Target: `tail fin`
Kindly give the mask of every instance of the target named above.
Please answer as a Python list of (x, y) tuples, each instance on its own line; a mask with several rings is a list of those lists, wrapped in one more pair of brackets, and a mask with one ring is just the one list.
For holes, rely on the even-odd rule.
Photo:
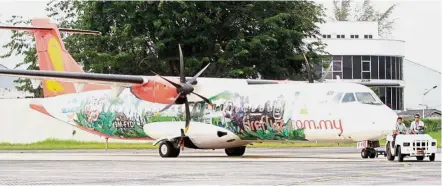
[[(85, 34), (98, 34), (100, 32), (92, 31), (58, 28), (56, 24), (50, 23), (49, 19), (42, 18), (44, 19), (33, 19), (32, 22), (33, 27), (10, 27), (0, 26), (4, 29), (19, 30), (24, 30), (32, 32), (35, 38), (38, 61), (40, 70), (49, 71), (81, 72), (84, 72), (82, 68), (72, 57), (67, 51), (61, 38), (60, 32), (65, 32)], [(44, 97), (49, 97), (85, 91), (105, 89), (111, 88), (106, 86), (87, 84), (83, 86), (77, 86), (76, 84), (69, 82), (63, 82), (51, 80), (45, 80), (41, 82), (44, 94)]]

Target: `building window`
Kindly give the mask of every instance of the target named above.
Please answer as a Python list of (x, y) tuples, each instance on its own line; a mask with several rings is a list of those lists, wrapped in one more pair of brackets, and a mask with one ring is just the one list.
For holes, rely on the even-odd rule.
[(386, 65), (386, 69), (385, 67), (386, 71), (386, 79), (392, 79), (391, 72), (391, 62), (390, 60), (391, 58), (387, 56), (386, 59), (386, 63), (385, 63)]
[(354, 38), (359, 38), (359, 35), (352, 35), (349, 37)]
[(392, 87), (392, 109), (394, 110), (398, 110), (397, 101), (397, 87)]
[(386, 76), (385, 74), (386, 70), (386, 63), (385, 58), (387, 57), (383, 56), (380, 56), (379, 59), (379, 79), (387, 79), (385, 78)]
[[(329, 66), (330, 68), (330, 69), (328, 73), (325, 77), (327, 79), (337, 79), (337, 75), (338, 76), (342, 79), (343, 78), (342, 73), (342, 56), (334, 56), (328, 59), (323, 59), (322, 62), (323, 64), (322, 69), (322, 73), (324, 77), (324, 74), (327, 70)], [(331, 65), (330, 67), (332, 61), (333, 63), (332, 67)]]
[(392, 79), (397, 79), (396, 68), (396, 57), (391, 57), (391, 63), (392, 67), (391, 65), (392, 73)]
[(322, 35), (323, 38), (326, 38), (326, 35)]
[(337, 38), (341, 38), (341, 35), (337, 35)]
[(399, 64), (398, 62), (399, 68), (399, 79), (402, 80), (402, 64), (403, 66), (402, 61), (402, 57), (399, 57)]
[(333, 79), (337, 79), (337, 76), (342, 79), (343, 78), (342, 73), (342, 56), (333, 56), (333, 64), (332, 68), (333, 72)]
[(398, 88), (398, 110), (404, 110), (403, 101), (403, 88), (401, 87), (402, 88)]
[(371, 70), (370, 68), (371, 72), (370, 70), (371, 74), (371, 79), (377, 79), (379, 78), (378, 75), (379, 70), (378, 65), (379, 64), (378, 61), (378, 56), (371, 56)]
[(353, 71), (352, 66), (353, 66), (352, 63), (352, 56), (343, 56), (343, 79), (352, 79), (353, 74), (352, 69)]
[(331, 35), (327, 35), (327, 38), (331, 38)]
[(353, 56), (353, 79), (361, 79), (361, 56)]
[[(325, 79), (333, 79), (332, 71), (332, 67), (330, 66), (329, 65), (331, 64), (332, 58), (329, 56), (328, 58), (322, 59), (322, 68), (321, 73), (323, 77), (325, 75)], [(326, 75), (323, 73), (326, 73), (328, 68), (330, 67), (330, 69), (328, 73)]]
[(372, 39), (372, 35), (364, 35), (364, 39)]
[(370, 71), (371, 66), (370, 61), (370, 56), (362, 56), (362, 79), (369, 79), (371, 78)]
[(396, 110), (404, 110), (403, 105), (403, 87), (376, 87), (378, 90), (377, 94), (383, 103), (391, 108), (391, 109)]

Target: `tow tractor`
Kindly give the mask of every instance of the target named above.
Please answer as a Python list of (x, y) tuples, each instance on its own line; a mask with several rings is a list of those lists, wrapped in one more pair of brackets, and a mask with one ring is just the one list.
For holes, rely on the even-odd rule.
[(425, 159), (425, 157), (429, 157), (430, 162), (435, 160), (435, 155), (437, 151), (437, 141), (427, 134), (423, 134), (420, 132), (417, 134), (397, 134), (395, 141), (392, 135), (388, 135), (386, 143), (386, 156), (389, 161), (393, 161), (397, 155), (399, 163), (400, 162), (404, 161), (404, 157), (416, 157), (417, 160), (421, 161)]

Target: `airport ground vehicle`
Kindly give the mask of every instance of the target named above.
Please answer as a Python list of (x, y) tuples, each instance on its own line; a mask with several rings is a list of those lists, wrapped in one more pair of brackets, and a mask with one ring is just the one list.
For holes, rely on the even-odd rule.
[(430, 162), (435, 160), (435, 155), (437, 151), (437, 140), (432, 138), (430, 135), (426, 134), (397, 134), (395, 141), (392, 135), (388, 135), (386, 143), (386, 153), (388, 161), (393, 161), (397, 155), (399, 163), (400, 162), (404, 161), (404, 157), (416, 157), (417, 160), (421, 161), (425, 159), (425, 157), (429, 157)]

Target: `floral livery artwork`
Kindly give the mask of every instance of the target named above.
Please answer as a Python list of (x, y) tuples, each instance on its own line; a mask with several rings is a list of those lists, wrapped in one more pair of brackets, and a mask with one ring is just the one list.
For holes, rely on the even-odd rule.
[(215, 108), (210, 111), (211, 113), (203, 117), (210, 119), (211, 124), (225, 128), (235, 133), (243, 140), (254, 140), (258, 139), (263, 140), (277, 140), (281, 139), (296, 140), (305, 140), (304, 129), (298, 129), (293, 126), (290, 117), (290, 112), (286, 111), (286, 107), (290, 107), (290, 105), (286, 105), (286, 101), (282, 95), (278, 96), (273, 99), (260, 99), (265, 101), (260, 103), (258, 100), (250, 100), (249, 96), (242, 96), (237, 93), (232, 93), (227, 91), (209, 99), (215, 104)]
[(171, 117), (158, 115), (154, 115), (152, 108), (147, 109), (149, 105), (151, 108), (154, 103), (148, 105), (140, 104), (140, 100), (132, 96), (118, 97), (111, 98), (107, 96), (95, 97), (94, 96), (82, 102), (80, 108), (76, 113), (76, 119), (73, 120), (80, 126), (88, 128), (100, 133), (110, 136), (125, 138), (150, 138), (144, 131), (143, 126), (151, 122), (182, 120), (177, 117)]

